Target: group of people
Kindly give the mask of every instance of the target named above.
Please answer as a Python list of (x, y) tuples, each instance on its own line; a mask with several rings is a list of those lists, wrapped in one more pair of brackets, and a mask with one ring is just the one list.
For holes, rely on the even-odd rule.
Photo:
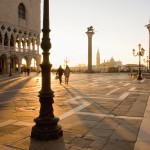
[(30, 69), (31, 68), (26, 67), (22, 68), (21, 72), (25, 74), (26, 76), (26, 73), (29, 77), (30, 73)]
[(68, 65), (67, 64), (65, 70), (60, 66), (62, 65), (60, 65), (56, 73), (56, 74), (58, 77), (60, 85), (62, 82), (62, 76), (64, 73), (65, 79), (65, 84), (68, 84), (69, 80), (70, 73), (70, 69)]

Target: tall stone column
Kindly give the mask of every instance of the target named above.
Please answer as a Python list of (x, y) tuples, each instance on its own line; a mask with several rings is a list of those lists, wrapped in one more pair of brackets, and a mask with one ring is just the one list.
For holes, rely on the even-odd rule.
[(150, 23), (147, 25), (146, 26), (149, 32), (149, 60), (148, 58), (149, 62), (149, 74), (150, 72)]
[(87, 28), (87, 32), (86, 33), (88, 37), (88, 72), (91, 73), (92, 73), (92, 37), (94, 33), (94, 30), (92, 26), (91, 26)]

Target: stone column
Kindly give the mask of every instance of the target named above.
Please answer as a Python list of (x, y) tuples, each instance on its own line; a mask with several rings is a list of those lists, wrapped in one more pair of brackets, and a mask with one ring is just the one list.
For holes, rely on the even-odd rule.
[(9, 64), (8, 62), (9, 66), (9, 70), (8, 68), (9, 72), (9, 76), (12, 76), (12, 72), (11, 74), (12, 70), (11, 63), (11, 59), (12, 53), (10, 47), (10, 43), (11, 33), (10, 32), (6, 35), (8, 35), (8, 52), (7, 53), (9, 57)]
[(91, 26), (92, 27), (88, 27), (88, 31), (86, 33), (88, 37), (88, 72), (91, 73), (92, 73), (92, 37), (94, 33), (93, 31), (93, 27)]
[(5, 33), (3, 31), (1, 35), (2, 35), (2, 50), (4, 50), (4, 41)]
[(21, 51), (21, 37), (19, 35), (19, 40), (18, 44), (19, 52)]
[[(10, 73), (10, 63), (12, 63), (10, 62), (10, 59), (7, 59), (7, 72), (8, 74)], [(9, 57), (8, 57), (9, 58)]]
[(14, 51), (16, 51), (16, 35), (14, 35)]
[(18, 63), (18, 72), (21, 73), (21, 63)]
[(149, 64), (149, 74), (150, 72), (150, 23), (147, 25), (146, 26), (149, 32), (149, 60), (148, 58)]
[(39, 49), (40, 41), (38, 37), (36, 40), (37, 50), (37, 54), (39, 54)]
[(25, 36), (24, 39), (24, 44), (23, 51), (26, 52), (26, 47), (27, 43), (26, 45), (27, 41)]
[(31, 38), (29, 36), (28, 41), (29, 43), (28, 48), (29, 53), (31, 50)]

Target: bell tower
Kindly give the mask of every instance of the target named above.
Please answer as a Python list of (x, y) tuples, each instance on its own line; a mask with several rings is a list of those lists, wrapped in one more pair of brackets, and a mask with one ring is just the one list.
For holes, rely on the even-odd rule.
[(98, 48), (96, 56), (96, 65), (99, 66), (100, 66), (100, 53)]

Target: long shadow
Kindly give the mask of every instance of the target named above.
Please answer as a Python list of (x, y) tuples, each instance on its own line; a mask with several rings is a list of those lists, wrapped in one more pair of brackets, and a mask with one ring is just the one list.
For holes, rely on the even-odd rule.
[[(33, 77), (38, 76), (36, 74), (32, 76), (30, 76), (22, 80), (17, 82), (16, 84), (9, 87), (8, 88), (7, 90), (10, 91), (8, 90), (12, 90), (12, 89), (17, 91), (18, 90), (22, 88), (23, 86), (24, 88), (24, 85), (30, 81)], [(9, 92), (9, 94), (6, 94), (4, 90), (3, 93), (0, 93), (1, 100), (4, 98), (4, 100), (2, 101), (0, 101), (0, 102), (4, 102), (8, 101), (9, 102), (12, 98), (13, 97), (16, 95), (16, 92)], [(0, 106), (2, 109), (2, 106), (6, 105), (6, 102), (5, 104), (1, 104)], [(16, 79), (11, 82), (14, 82), (15, 84)], [(9, 82), (10, 84), (9, 80), (8, 83), (6, 83), (7, 86)]]
[[(91, 98), (77, 89), (70, 85), (71, 89), (73, 90), (81, 96), (86, 98), (83, 98), (90, 102), (94, 102), (93, 105), (95, 103)], [(135, 127), (136, 128), (130, 121), (127, 120), (129, 119), (120, 119), (120, 121), (118, 125), (118, 126), (122, 124), (126, 124), (130, 126), (130, 125)], [(127, 127), (129, 126), (123, 126), (128, 132), (132, 132), (133, 130), (130, 128)], [(67, 88), (64, 86), (63, 86), (72, 97), (75, 95), (70, 93), (72, 92)], [(103, 105), (96, 104), (96, 106), (97, 106), (106, 110), (108, 109), (102, 106)], [(119, 103), (115, 108), (118, 107), (119, 107), (119, 106), (122, 102), (126, 100), (125, 98), (124, 100)], [(146, 135), (150, 135), (144, 131), (142, 132)], [(111, 111), (109, 110), (107, 111), (110, 111), (110, 114), (113, 113), (113, 112), (115, 109)], [(108, 118), (106, 117), (105, 117), (100, 121), (103, 122), (105, 118)], [(135, 145), (136, 140), (134, 141), (130, 141), (133, 142)], [(137, 131), (137, 135), (138, 137), (139, 130)], [(111, 129), (111, 126), (108, 122), (108, 124), (110, 127)], [(114, 113), (113, 115), (115, 115)], [(115, 120), (114, 118), (111, 119), (114, 119)], [(116, 122), (117, 120), (116, 118)], [(114, 131), (116, 131), (115, 129)], [(79, 117), (80, 119), (80, 116)]]
[(11, 79), (6, 78), (8, 79), (2, 79), (4, 80), (0, 82), (0, 88), (2, 88), (8, 85), (9, 84), (13, 83), (20, 79), (22, 77), (15, 77), (13, 78), (9, 78)]

